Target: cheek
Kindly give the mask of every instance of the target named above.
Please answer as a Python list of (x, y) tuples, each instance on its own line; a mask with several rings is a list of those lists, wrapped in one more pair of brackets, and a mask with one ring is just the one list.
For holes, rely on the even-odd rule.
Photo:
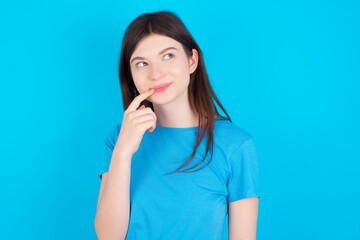
[(147, 82), (143, 79), (145, 79), (143, 75), (144, 74), (136, 73), (132, 73), (132, 76), (134, 84), (137, 90), (141, 93), (145, 91), (146, 91), (146, 86), (145, 82)]
[(182, 62), (177, 62), (172, 64), (171, 67), (172, 72), (178, 77), (183, 78), (188, 78), (190, 74), (188, 64), (187, 66), (187, 62), (181, 61)]

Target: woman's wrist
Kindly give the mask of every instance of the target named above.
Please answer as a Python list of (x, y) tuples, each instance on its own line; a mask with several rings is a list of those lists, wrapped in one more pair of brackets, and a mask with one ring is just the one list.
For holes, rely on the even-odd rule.
[(127, 159), (131, 160), (132, 156), (132, 154), (127, 151), (123, 148), (117, 145), (115, 145), (113, 152), (116, 156), (120, 157), (120, 159)]

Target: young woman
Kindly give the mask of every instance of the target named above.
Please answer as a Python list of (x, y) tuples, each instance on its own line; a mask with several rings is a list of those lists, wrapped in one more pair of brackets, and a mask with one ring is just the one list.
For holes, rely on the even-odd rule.
[[(124, 112), (122, 122), (114, 127), (105, 140), (105, 157), (100, 172), (101, 184), (95, 221), (95, 230), (99, 239), (207, 239), (222, 239), (227, 230), (229, 239), (256, 239), (259, 191), (259, 167), (253, 137), (246, 131), (231, 122), (230, 118), (214, 93), (208, 78), (200, 48), (182, 22), (174, 13), (165, 11), (140, 15), (128, 26), (123, 39), (120, 62), (120, 84), (123, 98)], [(225, 113), (228, 118), (220, 116), (214, 103), (213, 98)], [(228, 213), (228, 226), (224, 224)]]

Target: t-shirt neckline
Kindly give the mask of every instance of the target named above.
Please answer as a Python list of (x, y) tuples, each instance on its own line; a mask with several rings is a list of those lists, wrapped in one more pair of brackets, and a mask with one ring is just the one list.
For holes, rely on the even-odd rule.
[[(156, 129), (157, 129), (173, 132), (189, 132), (196, 131), (198, 130), (198, 126), (192, 127), (165, 127), (158, 125), (156, 125)], [(215, 121), (215, 123), (219, 121), (217, 120), (222, 120), (219, 118), (218, 117)]]
[(165, 127), (158, 125), (156, 125), (156, 128), (162, 130), (170, 131), (174, 132), (189, 131), (194, 131), (198, 129), (198, 126), (194, 127), (188, 127), (182, 128), (184, 127), (179, 128), (175, 127)]

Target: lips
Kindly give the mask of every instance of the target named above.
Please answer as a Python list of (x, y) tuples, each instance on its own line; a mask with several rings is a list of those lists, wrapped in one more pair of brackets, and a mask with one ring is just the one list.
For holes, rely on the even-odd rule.
[(164, 92), (172, 83), (170, 82), (171, 83), (167, 83), (155, 86), (153, 89), (154, 89), (156, 93)]
[(159, 89), (165, 87), (171, 84), (172, 83), (163, 83), (165, 84), (158, 85), (153, 87), (153, 89), (156, 89), (154, 90)]

